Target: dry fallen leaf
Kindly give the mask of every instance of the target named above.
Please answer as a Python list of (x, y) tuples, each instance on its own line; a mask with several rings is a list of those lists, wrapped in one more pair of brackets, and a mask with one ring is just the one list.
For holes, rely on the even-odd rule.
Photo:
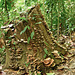
[(0, 73), (2, 70), (2, 66), (0, 66)]
[(75, 56), (75, 48), (74, 48), (70, 50), (69, 49), (69, 53), (74, 54)]
[(61, 57), (58, 52), (59, 51), (55, 50), (52, 52), (56, 59), (57, 58), (61, 58)]
[(48, 67), (51, 66), (53, 64), (54, 60), (49, 58), (44, 59), (44, 62), (43, 62), (47, 68)]

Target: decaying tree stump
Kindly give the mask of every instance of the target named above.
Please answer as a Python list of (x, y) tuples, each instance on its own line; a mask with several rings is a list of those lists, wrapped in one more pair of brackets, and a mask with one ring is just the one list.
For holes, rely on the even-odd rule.
[[(20, 70), (21, 73), (27, 73), (31, 71), (31, 72), (35, 72), (37, 69), (37, 71), (39, 70), (44, 72), (47, 66), (48, 68), (51, 67), (55, 64), (55, 65), (61, 63), (62, 61), (61, 55), (64, 55), (66, 52), (66, 48), (65, 48), (59, 44), (57, 42), (52, 35), (52, 32), (50, 32), (48, 27), (47, 26), (46, 22), (45, 22), (42, 14), (41, 13), (39, 5), (32, 7), (27, 13), (27, 15), (22, 15), (21, 13), (21, 17), (25, 17), (26, 19), (27, 20), (23, 20), (15, 21), (15, 23), (9, 25), (1, 28), (5, 29), (9, 29), (7, 30), (6, 39), (6, 62), (5, 67), (7, 68), (11, 68), (16, 70)], [(30, 36), (33, 31), (34, 33), (34, 35), (32, 39), (30, 39)], [(25, 28), (26, 27), (30, 27), (26, 29), (26, 31), (21, 34), (21, 33)], [(27, 39), (31, 41), (28, 43)]]

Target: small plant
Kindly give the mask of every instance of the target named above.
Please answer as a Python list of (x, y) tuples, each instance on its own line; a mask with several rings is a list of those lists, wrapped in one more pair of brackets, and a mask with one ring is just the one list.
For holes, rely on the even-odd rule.
[(33, 39), (34, 34), (34, 30), (31, 34), (31, 39)]
[(28, 22), (26, 18), (24, 17), (19, 17), (20, 20), (26, 20), (24, 21)]
[(34, 31), (33, 31), (30, 36), (29, 38), (28, 36), (28, 43), (29, 45), (30, 39), (33, 39), (34, 33)]
[(25, 62), (26, 67), (28, 67), (30, 63), (27, 63)]
[(38, 23), (34, 23), (37, 24), (41, 24), (43, 22), (36, 22)]
[(13, 44), (15, 45), (17, 43), (14, 42)]
[(36, 21), (36, 18), (35, 17), (31, 17), (33, 18), (31, 19)]
[(8, 43), (9, 43), (13, 40), (9, 40)]
[(48, 54), (48, 52), (46, 48), (44, 50), (45, 54), (44, 57), (45, 59)]
[(29, 45), (30, 39), (30, 37), (29, 36), (27, 41)]
[(24, 29), (24, 31), (23, 29), (20, 33), (20, 35), (24, 33), (27, 29), (29, 29), (31, 28), (27, 25)]
[[(25, 29), (21, 31), (20, 34), (21, 36), (28, 28), (30, 31), (30, 27), (28, 25), (24, 28)], [(28, 45), (30, 41), (30, 39), (33, 39), (34, 34), (34, 30), (28, 38)]]
[(2, 53), (5, 49), (4, 45), (1, 49), (0, 47), (0, 53)]

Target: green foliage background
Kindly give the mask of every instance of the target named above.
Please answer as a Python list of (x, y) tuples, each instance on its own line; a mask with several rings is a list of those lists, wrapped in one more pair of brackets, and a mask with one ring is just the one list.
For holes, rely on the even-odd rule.
[[(75, 14), (75, 9), (74, 11), (75, 5), (75, 1), (73, 0), (0, 0), (0, 28), (3, 24), (4, 25), (5, 22), (9, 20), (9, 21), (9, 22), (13, 20), (14, 19), (15, 21), (17, 17), (20, 17), (19, 14), (25, 11), (29, 6), (36, 5), (38, 3), (40, 4), (40, 8), (42, 12), (42, 14), (43, 14), (48, 25), (51, 30), (56, 37), (57, 33), (57, 30), (59, 30), (59, 33), (66, 34), (64, 35), (71, 34), (69, 33), (75, 29), (75, 20), (74, 22), (75, 16), (74, 18)], [(6, 2), (7, 7), (7, 11), (4, 9), (6, 9), (5, 4)], [(10, 14), (9, 15), (9, 19), (8, 18), (7, 14)], [(8, 13), (7, 12), (8, 10)]]

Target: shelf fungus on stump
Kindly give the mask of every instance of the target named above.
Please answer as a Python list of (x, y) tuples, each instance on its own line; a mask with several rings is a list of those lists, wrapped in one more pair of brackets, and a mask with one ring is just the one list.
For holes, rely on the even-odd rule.
[(50, 67), (54, 62), (54, 60), (49, 58), (45, 58), (47, 59), (44, 59), (43, 63), (44, 63), (46, 67)]

